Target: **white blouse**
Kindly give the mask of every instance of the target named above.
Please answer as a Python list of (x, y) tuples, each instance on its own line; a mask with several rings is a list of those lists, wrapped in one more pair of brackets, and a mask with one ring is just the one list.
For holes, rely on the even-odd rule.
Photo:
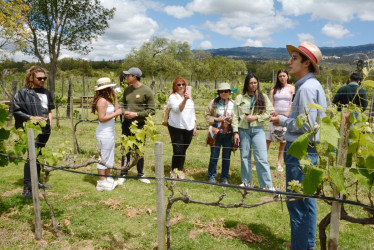
[(195, 113), (194, 102), (190, 99), (187, 100), (184, 108), (182, 112), (180, 112), (179, 107), (180, 103), (184, 100), (183, 99), (178, 93), (174, 93), (169, 96), (167, 103), (168, 108), (171, 109), (169, 115), (168, 124), (173, 127), (181, 129), (192, 130), (194, 129), (195, 125), (196, 118)]

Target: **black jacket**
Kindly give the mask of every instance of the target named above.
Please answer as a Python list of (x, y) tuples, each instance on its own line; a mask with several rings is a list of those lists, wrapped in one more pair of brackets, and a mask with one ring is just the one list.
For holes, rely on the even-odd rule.
[[(13, 102), (13, 114), (15, 118), (15, 127), (18, 128), (23, 127), (23, 123), (29, 120), (31, 116), (37, 116), (48, 117), (49, 111), (55, 108), (52, 99), (50, 92), (46, 89), (43, 88), (39, 89), (31, 89), (26, 87), (19, 90), (14, 97)], [(38, 95), (38, 93), (46, 95), (48, 100), (48, 108), (43, 108), (42, 103)]]

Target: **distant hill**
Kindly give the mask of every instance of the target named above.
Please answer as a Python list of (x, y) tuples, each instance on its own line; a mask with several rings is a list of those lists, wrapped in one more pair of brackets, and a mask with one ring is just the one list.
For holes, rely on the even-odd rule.
[[(284, 60), (289, 58), (289, 55), (285, 47), (283, 48), (257, 47), (251, 47), (247, 46), (245, 47), (227, 48), (213, 49), (205, 50), (213, 56), (221, 56), (235, 58), (252, 59), (277, 60)], [(362, 53), (366, 54), (370, 57), (374, 57), (374, 44), (368, 44), (364, 45), (356, 46), (332, 47), (320, 47), (323, 56), (331, 57), (335, 57), (354, 56), (356, 54)]]

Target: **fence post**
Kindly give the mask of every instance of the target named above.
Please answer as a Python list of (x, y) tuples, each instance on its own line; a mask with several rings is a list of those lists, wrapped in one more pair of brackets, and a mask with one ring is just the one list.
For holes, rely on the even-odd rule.
[(163, 152), (163, 143), (161, 142), (155, 142), (155, 163), (156, 185), (156, 189), (157, 209), (157, 213), (158, 235), (158, 248), (159, 250), (163, 250), (165, 245), (165, 209), (164, 186), (164, 175)]
[(35, 147), (34, 134), (33, 129), (29, 129), (27, 130), (28, 142), (28, 153), (29, 163), (31, 178), (32, 194), (35, 219), (35, 238), (39, 241), (42, 237), (41, 217), (40, 204), (39, 195), (38, 182), (36, 159)]
[(70, 116), (72, 112), (69, 111), (72, 109), (73, 92), (72, 89), (72, 79), (71, 77), (69, 78), (68, 93), (67, 106), (66, 115), (69, 119), (70, 117)]
[(71, 127), (73, 139), (74, 149), (74, 153), (75, 155), (78, 154), (79, 150), (76, 136), (74, 126), (73, 108), (73, 98), (71, 95), (70, 102), (70, 112), (69, 116), (70, 114)]
[[(342, 117), (340, 131), (340, 137), (338, 147), (337, 164), (346, 167), (346, 156), (348, 152), (348, 147), (349, 129), (350, 125), (349, 118), (350, 113), (346, 112), (342, 112)], [(328, 245), (328, 249), (338, 249), (339, 229), (341, 212), (341, 208), (342, 204), (334, 201), (332, 204), (331, 210), (330, 229), (329, 241)], [(336, 198), (341, 198), (341, 194), (337, 192), (337, 187), (333, 184), (333, 196)]]
[(13, 81), (12, 84), (11, 95), (9, 109), (9, 117), (8, 126), (12, 126), (13, 120), (13, 99), (17, 91), (17, 77), (15, 76)]

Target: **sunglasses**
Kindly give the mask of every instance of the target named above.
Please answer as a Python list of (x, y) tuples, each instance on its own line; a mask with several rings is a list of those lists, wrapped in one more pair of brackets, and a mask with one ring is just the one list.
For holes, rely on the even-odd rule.
[(223, 90), (219, 91), (219, 93), (230, 93), (232, 91), (230, 90)]
[(187, 85), (183, 83), (178, 83), (177, 86), (179, 87)]
[(38, 77), (36, 78), (38, 81), (42, 81), (42, 80), (46, 81), (47, 79), (47, 77)]

